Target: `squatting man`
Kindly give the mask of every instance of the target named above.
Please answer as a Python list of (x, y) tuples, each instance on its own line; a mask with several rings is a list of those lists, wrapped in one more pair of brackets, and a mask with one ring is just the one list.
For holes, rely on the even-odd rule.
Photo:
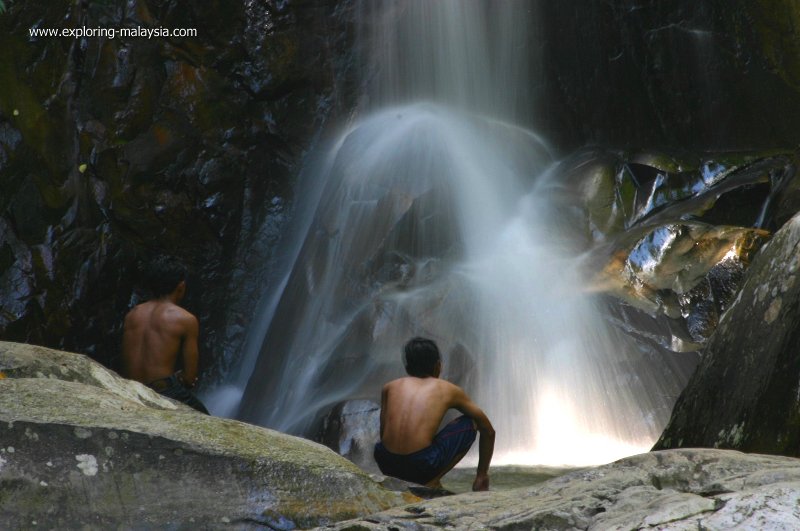
[[(460, 387), (439, 378), (442, 368), (440, 353), (435, 343), (429, 339), (413, 338), (404, 346), (404, 365), (409, 376), (388, 382), (382, 389), (380, 421), (380, 441), (375, 445), (374, 457), (381, 471), (387, 475), (434, 488), (441, 487), (440, 479), (463, 458), (480, 432), (479, 459), (476, 477), (471, 488), (476, 491), (489, 489), (488, 471), (494, 448), (495, 432), (487, 416)], [(436, 432), (446, 413), (451, 407), (464, 414)]]

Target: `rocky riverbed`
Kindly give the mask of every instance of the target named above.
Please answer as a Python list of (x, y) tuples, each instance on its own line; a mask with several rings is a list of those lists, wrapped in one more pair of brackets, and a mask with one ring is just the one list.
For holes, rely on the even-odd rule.
[(800, 459), (717, 449), (676, 449), (643, 454), (595, 468), (574, 470), (499, 467), (494, 472), (494, 490), (482, 493), (468, 492), (473, 470), (459, 468), (445, 479), (445, 487), (460, 494), (423, 501), (409, 492), (407, 484), (367, 474), (322, 445), (239, 422), (200, 415), (106, 369), (84, 356), (29, 345), (0, 342), (0, 513), (7, 528), (268, 529), (324, 528), (341, 530), (396, 529), (675, 529), (798, 529), (800, 522)]
[(327, 527), (338, 531), (411, 529), (419, 531), (445, 529), (498, 530), (540, 529), (545, 530), (605, 530), (656, 529), (664, 530), (797, 529), (800, 524), (800, 459), (742, 453), (728, 450), (706, 449), (685, 449), (646, 453), (595, 468), (576, 471), (534, 486), (495, 492), (471, 493), (425, 501)]

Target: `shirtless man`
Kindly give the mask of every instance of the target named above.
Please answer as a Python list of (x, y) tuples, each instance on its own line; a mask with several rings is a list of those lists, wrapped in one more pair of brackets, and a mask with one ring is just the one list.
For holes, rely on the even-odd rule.
[[(476, 431), (480, 431), (479, 458), (477, 474), (472, 487), (473, 491), (489, 490), (488, 470), (494, 448), (495, 432), (487, 416), (467, 395), (460, 387), (439, 378), (442, 366), (439, 350), (434, 341), (415, 337), (404, 346), (406, 372), (410, 375), (387, 383), (382, 390), (380, 422), (381, 441), (375, 445), (374, 458), (384, 474), (435, 488), (442, 486), (439, 480), (463, 458), (475, 440)], [(436, 433), (445, 413), (452, 407), (464, 414)]]
[[(123, 340), (123, 361), (127, 377), (142, 382), (163, 395), (185, 403), (201, 412), (209, 414), (204, 405), (189, 391), (196, 383), (198, 376), (198, 343), (199, 327), (197, 317), (179, 306), (186, 292), (185, 269), (164, 257), (153, 262), (148, 273), (148, 284), (155, 298), (134, 307), (125, 317)], [(182, 371), (174, 372), (179, 356), (182, 361)]]

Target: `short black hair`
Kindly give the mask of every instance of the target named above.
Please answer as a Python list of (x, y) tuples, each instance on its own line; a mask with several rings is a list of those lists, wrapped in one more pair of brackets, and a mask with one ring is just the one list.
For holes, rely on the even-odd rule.
[(439, 350), (435, 342), (429, 339), (418, 337), (414, 337), (405, 344), (404, 349), (404, 363), (406, 371), (410, 376), (421, 377), (433, 376), (435, 371), (436, 365), (441, 359)]
[(176, 289), (180, 282), (186, 279), (187, 272), (185, 267), (178, 261), (172, 257), (164, 256), (159, 256), (149, 263), (145, 272), (145, 279), (147, 286), (153, 293), (154, 297), (161, 297), (170, 294)]

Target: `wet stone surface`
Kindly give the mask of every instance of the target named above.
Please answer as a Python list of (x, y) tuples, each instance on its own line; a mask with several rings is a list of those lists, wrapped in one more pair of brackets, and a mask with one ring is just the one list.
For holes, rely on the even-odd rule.
[(687, 449), (642, 454), (599, 467), (575, 471), (536, 485), (504, 491), (461, 494), (427, 501), (323, 528), (343, 531), (404, 529), (433, 530), (445, 528), (485, 530), (541, 529), (560, 530), (587, 529), (593, 530), (655, 528), (667, 530), (751, 528), (791, 529), (800, 525), (800, 517), (796, 510), (800, 495), (800, 461), (794, 458), (744, 454), (732, 451), (708, 449)]
[(12, 343), (0, 343), (0, 510), (4, 526), (22, 530), (38, 526), (69, 529), (150, 528), (200, 529), (269, 527), (280, 529), (311, 527), (377, 511), (418, 499), (411, 494), (386, 490), (352, 464), (319, 444), (239, 422), (206, 416), (161, 397), (139, 383), (123, 379), (84, 356)]

